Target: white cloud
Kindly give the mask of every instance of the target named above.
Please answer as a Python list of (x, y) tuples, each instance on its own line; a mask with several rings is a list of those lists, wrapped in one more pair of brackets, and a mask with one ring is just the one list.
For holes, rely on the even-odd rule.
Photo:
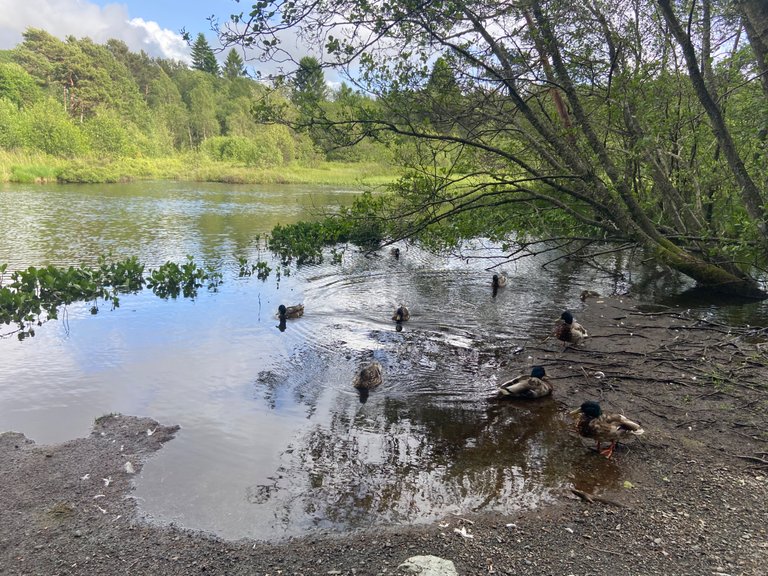
[(112, 38), (123, 40), (133, 52), (143, 50), (152, 56), (190, 61), (190, 50), (179, 33), (161, 27), (155, 22), (137, 18), (129, 19), (126, 4), (112, 4), (102, 7), (84, 0), (0, 0), (0, 49), (12, 48), (22, 41), (22, 33), (29, 27), (42, 29), (62, 39), (70, 35), (80, 38), (89, 37), (95, 42), (101, 44)]
[[(127, 23), (136, 30), (138, 36), (137, 40), (143, 44), (142, 49), (146, 52), (153, 55), (161, 55), (166, 58), (170, 58), (191, 63), (190, 49), (180, 34), (167, 29), (163, 29), (155, 21), (146, 21), (141, 18), (133, 18)], [(132, 45), (124, 38), (129, 47), (138, 51), (136, 46)]]

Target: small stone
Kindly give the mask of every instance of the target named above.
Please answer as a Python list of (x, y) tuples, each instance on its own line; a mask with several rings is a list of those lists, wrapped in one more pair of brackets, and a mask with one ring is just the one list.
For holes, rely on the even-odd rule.
[(417, 574), (420, 576), (459, 576), (453, 561), (430, 555), (412, 556), (398, 566), (399, 569), (412, 574)]

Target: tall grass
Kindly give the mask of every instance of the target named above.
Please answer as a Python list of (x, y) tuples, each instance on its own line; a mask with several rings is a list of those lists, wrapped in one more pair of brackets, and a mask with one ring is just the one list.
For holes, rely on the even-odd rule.
[(272, 184), (376, 185), (390, 182), (399, 176), (398, 170), (389, 165), (373, 163), (314, 162), (310, 167), (296, 163), (272, 168), (256, 168), (228, 162), (212, 161), (208, 155), (193, 152), (158, 158), (122, 158), (116, 159), (92, 158), (63, 159), (41, 153), (0, 149), (0, 182), (31, 183), (59, 182), (64, 183), (99, 183), (126, 182), (136, 180), (180, 180), (185, 181)]

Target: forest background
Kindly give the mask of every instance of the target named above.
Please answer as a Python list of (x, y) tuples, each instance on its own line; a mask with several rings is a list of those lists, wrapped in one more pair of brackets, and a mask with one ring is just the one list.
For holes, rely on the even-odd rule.
[(264, 111), (277, 106), (293, 121), (301, 120), (310, 106), (323, 106), (330, 112), (367, 98), (343, 84), (332, 92), (315, 57), (302, 58), (295, 80), (266, 82), (248, 76), (242, 56), (233, 47), (221, 66), (202, 32), (192, 45), (192, 65), (130, 51), (123, 41), (112, 39), (100, 46), (87, 38), (68, 37), (63, 41), (43, 30), (30, 28), (23, 35), (23, 42), (11, 50), (0, 51), (0, 181), (28, 183), (73, 183), (118, 182), (139, 179), (176, 179), (206, 181), (279, 183), (283, 182), (350, 183), (366, 178), (368, 182), (391, 180), (396, 159), (391, 147), (373, 142), (341, 148), (324, 139), (319, 131), (296, 131), (284, 123), (267, 122)]

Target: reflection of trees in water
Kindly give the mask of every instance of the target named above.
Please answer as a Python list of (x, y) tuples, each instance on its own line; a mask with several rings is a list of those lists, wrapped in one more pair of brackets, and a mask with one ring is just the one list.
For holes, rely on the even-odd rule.
[(272, 499), (272, 505), (283, 510), (275, 514), (287, 520), (301, 514), (313, 518), (314, 525), (339, 528), (362, 527), (380, 523), (411, 522), (436, 518), (453, 511), (484, 510), (506, 511), (534, 505), (568, 478), (569, 454), (569, 436), (554, 401), (536, 402), (536, 406), (522, 407), (509, 404), (490, 406), (480, 403), (469, 406), (432, 404), (424, 399), (385, 398), (378, 413), (362, 410), (351, 418), (351, 411), (335, 413), (328, 427), (316, 426), (295, 444), (289, 459), (278, 472), (278, 489), (266, 486), (254, 488), (251, 502), (262, 503)]

